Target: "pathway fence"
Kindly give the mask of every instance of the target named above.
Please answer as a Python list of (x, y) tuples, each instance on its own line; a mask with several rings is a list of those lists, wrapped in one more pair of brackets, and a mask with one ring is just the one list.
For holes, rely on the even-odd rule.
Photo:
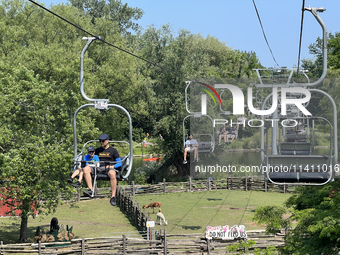
[[(268, 182), (264, 181), (263, 178), (255, 177), (228, 177), (230, 178), (215, 180), (211, 180), (209, 177), (205, 180), (192, 180), (190, 177), (188, 182), (168, 182), (164, 179), (161, 183), (150, 185), (140, 185), (136, 184), (132, 181), (131, 185), (118, 185), (118, 187), (124, 189), (125, 193), (133, 196), (136, 195), (169, 193), (186, 192), (213, 190), (224, 189), (231, 190), (235, 190), (273, 192), (289, 193), (295, 191), (295, 186), (289, 185), (278, 185)], [(97, 188), (96, 194), (102, 195), (106, 195), (110, 190), (109, 186), (106, 188)]]
[[(168, 235), (164, 229), (163, 233), (159, 233), (156, 240), (147, 240), (140, 238), (133, 238), (124, 236), (120, 237), (110, 237), (74, 239), (68, 242), (63, 242), (27, 244), (10, 244), (6, 245), (0, 244), (0, 254), (79, 254), (83, 255), (96, 254), (180, 254), (226, 254), (228, 246), (239, 243), (239, 240), (225, 240), (219, 239), (207, 240), (202, 234)], [(249, 231), (247, 236), (257, 243), (250, 250), (257, 248), (261, 249), (270, 246), (278, 247), (284, 245), (282, 235), (266, 235), (262, 232), (258, 231)]]

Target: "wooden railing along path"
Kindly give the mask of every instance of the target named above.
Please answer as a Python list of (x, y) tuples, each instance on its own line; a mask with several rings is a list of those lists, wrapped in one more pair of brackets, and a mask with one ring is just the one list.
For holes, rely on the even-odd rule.
[[(133, 238), (124, 236), (120, 237), (109, 237), (73, 239), (67, 242), (62, 242), (26, 244), (12, 244), (4, 245), (1, 241), (0, 248), (0, 254), (57, 254), (79, 254), (83, 255), (96, 254), (181, 254), (227, 254), (227, 246), (237, 244), (240, 240), (224, 240), (218, 239), (208, 240), (201, 234), (169, 235), (164, 232), (158, 235), (156, 240), (147, 240), (140, 238)], [(248, 231), (248, 237), (255, 241), (256, 245), (249, 250), (256, 248), (262, 249), (270, 246), (280, 247), (284, 244), (283, 239), (281, 235), (266, 235), (260, 231)]]

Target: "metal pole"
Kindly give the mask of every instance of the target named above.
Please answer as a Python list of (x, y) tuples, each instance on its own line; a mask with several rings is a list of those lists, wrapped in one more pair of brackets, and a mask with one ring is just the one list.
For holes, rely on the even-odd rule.
[(316, 92), (325, 95), (330, 101), (333, 107), (333, 130), (334, 148), (334, 160), (333, 165), (337, 164), (338, 156), (338, 147), (337, 130), (337, 108), (335, 102), (331, 96), (325, 92), (321, 90), (315, 89), (310, 89), (311, 92)]
[(94, 109), (94, 104), (87, 104), (83, 105), (77, 109), (74, 115), (73, 121), (73, 125), (74, 141), (74, 157), (78, 156), (77, 155), (77, 140), (76, 123), (76, 119), (77, 115), (81, 109), (82, 109), (88, 106), (92, 106)]
[(123, 176), (124, 179), (128, 177), (131, 171), (132, 166), (133, 162), (133, 149), (132, 132), (132, 122), (131, 117), (128, 111), (123, 107), (119, 105), (115, 104), (108, 104), (108, 107), (113, 107), (117, 108), (121, 110), (125, 113), (128, 118), (129, 122), (129, 139), (130, 147), (129, 145), (130, 152), (129, 150), (130, 159), (129, 166), (128, 166), (126, 175)]

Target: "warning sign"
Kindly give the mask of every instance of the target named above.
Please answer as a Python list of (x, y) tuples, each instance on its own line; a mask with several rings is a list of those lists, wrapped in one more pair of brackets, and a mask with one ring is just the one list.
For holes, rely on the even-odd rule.
[(147, 221), (146, 223), (146, 227), (155, 227), (155, 221)]

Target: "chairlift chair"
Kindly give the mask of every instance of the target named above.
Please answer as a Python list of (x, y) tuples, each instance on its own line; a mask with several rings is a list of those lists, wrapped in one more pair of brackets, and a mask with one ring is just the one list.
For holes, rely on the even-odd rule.
[[(207, 115), (200, 115), (202, 116), (194, 115), (187, 115), (183, 120), (183, 144), (184, 150), (186, 146), (185, 144), (187, 140), (185, 129), (185, 120), (191, 117), (194, 118), (200, 118), (205, 117), (209, 119), (211, 121), (212, 125), (211, 132), (209, 133), (200, 133), (202, 134), (197, 133), (193, 133), (194, 138), (197, 140), (198, 145), (198, 149), (197, 151), (198, 155), (201, 154), (211, 153), (213, 152), (215, 147), (214, 130), (213, 125), (213, 121), (211, 117)], [(200, 137), (201, 137), (201, 139), (196, 139)]]
[[(85, 153), (84, 152), (87, 145), (91, 143), (98, 142), (98, 140), (90, 140), (84, 144), (80, 153), (77, 152), (77, 138), (76, 119), (79, 111), (86, 107), (90, 107), (101, 111), (105, 111), (113, 108), (117, 108), (124, 112), (128, 118), (129, 124), (129, 142), (125, 141), (116, 141), (110, 140), (109, 143), (123, 143), (129, 145), (129, 153), (121, 159), (122, 166), (118, 170), (116, 177), (117, 180), (124, 180), (128, 178), (131, 171), (133, 161), (132, 128), (132, 122), (131, 117), (128, 111), (123, 107), (119, 105), (115, 104), (110, 104), (108, 99), (92, 99), (86, 96), (84, 89), (84, 56), (87, 49), (90, 45), (97, 38), (93, 37), (84, 37), (83, 40), (87, 42), (81, 53), (81, 60), (80, 83), (80, 91), (83, 98), (91, 103), (80, 106), (76, 111), (74, 115), (73, 121), (74, 141), (74, 158), (73, 171), (79, 167), (83, 167), (87, 164), (84, 160)], [(93, 191), (96, 189), (96, 184), (97, 180), (109, 180), (108, 174), (103, 174), (95, 172), (93, 182)], [(95, 166), (96, 171), (98, 166)], [(93, 197), (94, 193), (92, 191)]]

